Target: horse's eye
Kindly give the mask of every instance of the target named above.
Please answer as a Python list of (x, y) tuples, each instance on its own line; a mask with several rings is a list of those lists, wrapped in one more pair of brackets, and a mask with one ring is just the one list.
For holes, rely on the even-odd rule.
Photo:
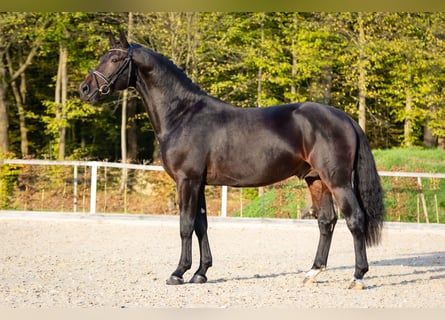
[(117, 58), (113, 58), (111, 61), (114, 63), (115, 63), (119, 60)]

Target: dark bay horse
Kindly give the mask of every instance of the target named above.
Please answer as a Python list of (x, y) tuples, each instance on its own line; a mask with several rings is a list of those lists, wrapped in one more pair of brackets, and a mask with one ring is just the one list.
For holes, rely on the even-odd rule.
[(333, 195), (346, 221), (347, 226), (352, 234), (355, 253), (355, 273), (349, 288), (362, 290), (364, 274), (368, 271), (366, 246), (379, 244), (384, 217), (383, 192), (367, 138), (356, 122), (343, 112), (330, 106), (310, 102), (290, 104), (264, 108), (237, 108), (205, 93), (167, 58), (149, 49), (136, 44), (129, 44), (122, 31), (119, 40), (110, 35), (111, 49), (101, 57), (98, 67), (79, 86), (81, 99), (94, 103), (118, 90), (122, 90), (130, 86), (135, 87), (142, 97), (160, 146), (162, 163), (166, 171), (176, 183), (179, 198), (181, 251), (178, 267), (167, 280), (167, 284), (184, 284), (183, 275), (192, 265), (192, 236), (195, 231), (199, 242), (200, 266), (189, 282), (196, 283), (207, 282), (206, 271), (213, 264), (208, 240), (205, 192), (205, 185), (224, 185), (240, 187), (248, 187), (268, 185), (295, 175), (306, 181), (312, 198), (313, 208), (318, 220), (320, 234), (318, 247), (312, 268), (306, 275), (304, 282), (315, 282), (315, 277), (325, 269), (337, 216), (333, 204)]

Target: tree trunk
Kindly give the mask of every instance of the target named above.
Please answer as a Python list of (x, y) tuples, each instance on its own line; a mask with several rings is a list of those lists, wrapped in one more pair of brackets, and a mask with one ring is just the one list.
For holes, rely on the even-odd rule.
[(442, 136), (438, 137), (438, 149), (443, 150), (445, 150), (445, 136)]
[(423, 144), (425, 147), (430, 148), (434, 147), (436, 144), (436, 138), (433, 134), (432, 130), (429, 128), (428, 127), (428, 122), (426, 122), (424, 128), (423, 140)]
[(259, 51), (260, 59), (260, 65), (258, 69), (257, 78), (257, 107), (262, 107), (262, 97), (263, 69), (262, 67), (264, 50), (263, 51), (264, 41), (264, 16), (260, 17), (262, 18), (260, 28), (260, 53)]
[[(260, 38), (260, 62), (261, 64), (258, 69), (257, 80), (258, 78), (257, 87), (257, 107), (262, 107), (262, 88), (263, 68), (262, 68), (264, 37), (264, 17), (263, 15), (261, 22), (260, 33), (261, 31)], [(265, 191), (264, 187), (259, 187), (258, 189), (258, 193), (259, 197), (265, 196), (264, 195)]]
[(56, 117), (58, 124), (58, 133), (59, 137), (58, 150), (58, 159), (62, 161), (65, 157), (66, 139), (66, 114), (67, 86), (68, 82), (67, 69), (68, 51), (66, 47), (60, 44), (59, 55), (59, 63), (57, 76), (56, 83), (55, 98), (56, 108)]
[(137, 127), (135, 119), (136, 112), (137, 106), (137, 99), (133, 98), (128, 101), (127, 112), (127, 118), (133, 120), (128, 122), (127, 129), (127, 161), (134, 162), (137, 158), (138, 150), (137, 131)]
[(9, 125), (9, 104), (7, 98), (7, 92), (6, 71), (6, 67), (3, 62), (3, 58), (5, 53), (6, 52), (0, 51), (0, 154), (9, 152), (9, 137), (8, 133)]
[[(21, 153), (22, 157), (26, 157), (28, 154), (28, 143), (26, 123), (25, 112), (24, 106), (26, 102), (26, 79), (25, 74), (23, 71), (20, 76), (20, 87), (19, 89), (16, 82), (14, 79), (11, 83), (13, 93), (16, 103), (19, 119), (20, 138), (21, 149)], [(9, 53), (7, 51), (6, 56), (9, 72), (11, 76), (14, 75), (13, 65)], [(19, 61), (20, 65), (24, 65), (20, 56)]]
[(404, 132), (404, 145), (407, 146), (412, 146), (411, 136), (412, 128), (412, 109), (413, 105), (411, 91), (408, 87), (406, 93), (405, 113)]
[[(29, 154), (25, 112), (24, 107), (26, 103), (26, 83), (25, 70), (32, 62), (40, 46), (41, 41), (38, 39), (33, 42), (30, 50), (25, 59), (23, 58), (21, 49), (19, 47), (19, 65), (18, 69), (14, 71), (13, 62), (8, 52), (9, 48), (6, 48), (6, 51), (1, 52), (0, 57), (0, 128), (0, 148), (6, 152), (9, 150), (8, 135), (7, 133), (9, 125), (8, 104), (6, 92), (7, 90), (6, 73), (6, 67), (3, 62), (3, 57), (5, 57), (8, 64), (8, 69), (10, 76), (10, 81), (18, 110), (21, 141), (21, 152), (23, 157)], [(16, 80), (20, 77), (20, 86), (17, 88)], [(6, 133), (3, 132), (4, 129)]]
[(323, 67), (322, 74), (322, 82), (321, 80), (322, 88), (322, 93), (323, 103), (328, 105), (331, 103), (332, 91), (332, 67), (331, 65), (327, 65)]
[(127, 127), (127, 116), (128, 94), (128, 90), (124, 90), (123, 93), (122, 103), (121, 120), (121, 159), (122, 163), (126, 163), (127, 161), (127, 133), (126, 135)]
[[(121, 151), (122, 163), (126, 163), (127, 161), (127, 136), (126, 132), (127, 126), (127, 116), (128, 94), (128, 89), (123, 90), (121, 124)], [(127, 37), (130, 42), (131, 36), (131, 31), (133, 24), (133, 16), (132, 12), (128, 12), (128, 24)], [(126, 180), (126, 173), (124, 173), (122, 178), (123, 181)]]
[[(290, 46), (292, 60), (291, 65), (291, 80), (290, 91), (291, 95), (290, 102), (295, 102), (298, 100), (297, 97), (297, 67), (299, 55), (299, 45), (297, 37), (293, 36), (291, 38), (291, 48)], [(297, 34), (300, 32), (299, 25), (300, 21), (299, 20), (299, 13), (293, 13), (291, 26), (289, 27), (292, 31), (293, 34)]]
[(405, 146), (412, 146), (412, 141), (411, 137), (413, 124), (412, 119), (412, 114), (413, 104), (412, 97), (411, 82), (412, 78), (411, 73), (411, 65), (410, 61), (407, 62), (408, 70), (408, 75), (406, 81), (406, 85), (405, 90), (406, 94), (405, 107), (404, 133), (404, 142), (403, 142)]
[(296, 97), (297, 90), (296, 85), (297, 65), (298, 53), (297, 49), (296, 40), (295, 41), (292, 37), (292, 43), (291, 47), (292, 53), (292, 60), (291, 77), (292, 81), (290, 90), (291, 90), (292, 101), (290, 102), (293, 102)]
[(358, 66), (359, 70), (358, 88), (359, 92), (359, 112), (358, 123), (365, 133), (366, 131), (366, 94), (367, 96), (366, 87), (366, 79), (367, 75), (366, 68), (366, 61), (365, 50), (366, 42), (363, 23), (363, 15), (360, 11), (358, 14), (359, 34), (358, 44), (359, 48), (359, 62)]
[(187, 21), (187, 45), (186, 66), (186, 70), (193, 82), (198, 82), (198, 76), (197, 63), (196, 52), (197, 52), (199, 32), (197, 27), (195, 27), (197, 18), (196, 20), (197, 12), (190, 12), (186, 13)]
[[(121, 115), (121, 154), (122, 160), (121, 158), (122, 163), (127, 163), (127, 136), (126, 132), (127, 126), (127, 116), (128, 94), (128, 89), (123, 90), (122, 112)], [(126, 167), (122, 171), (121, 181), (120, 192), (126, 190), (127, 184), (127, 179), (128, 173)], [(127, 37), (130, 42), (131, 40), (131, 31), (133, 24), (133, 16), (132, 12), (128, 12), (128, 22)], [(123, 209), (126, 210), (126, 208)]]
[(314, 79), (310, 86), (310, 96), (312, 100), (320, 103), (329, 105), (331, 99), (332, 77), (331, 65), (326, 65), (322, 67), (321, 74), (319, 79)]

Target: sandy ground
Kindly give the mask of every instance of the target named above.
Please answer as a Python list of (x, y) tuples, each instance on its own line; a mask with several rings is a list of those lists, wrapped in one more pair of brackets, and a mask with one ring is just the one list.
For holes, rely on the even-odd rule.
[[(0, 212), (0, 307), (12, 308), (33, 307), (105, 307), (120, 308), (143, 307), (205, 307), (228, 308), (262, 307), (345, 308), (421, 308), (444, 307), (445, 295), (445, 225), (425, 225), (389, 223), (385, 226), (382, 245), (368, 249), (370, 269), (365, 278), (367, 289), (358, 292), (346, 289), (353, 274), (354, 260), (352, 237), (341, 220), (336, 227), (327, 271), (321, 274), (316, 285), (303, 286), (304, 273), (311, 267), (318, 239), (318, 228), (315, 221), (244, 219), (210, 217), (209, 237), (215, 264), (208, 272), (209, 283), (198, 285), (166, 286), (165, 281), (175, 268), (179, 258), (179, 225), (178, 216), (90, 215)], [(189, 279), (198, 265), (197, 245), (194, 241), (194, 265), (184, 278)]]

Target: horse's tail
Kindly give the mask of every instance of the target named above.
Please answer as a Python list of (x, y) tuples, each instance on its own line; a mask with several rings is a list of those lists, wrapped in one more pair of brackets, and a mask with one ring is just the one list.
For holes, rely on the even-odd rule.
[(366, 245), (370, 246), (379, 244), (385, 215), (385, 210), (383, 200), (383, 191), (375, 163), (368, 140), (364, 132), (356, 122), (352, 121), (358, 137), (358, 149), (356, 154), (356, 158), (354, 174), (354, 190), (361, 208), (365, 213), (365, 237)]

